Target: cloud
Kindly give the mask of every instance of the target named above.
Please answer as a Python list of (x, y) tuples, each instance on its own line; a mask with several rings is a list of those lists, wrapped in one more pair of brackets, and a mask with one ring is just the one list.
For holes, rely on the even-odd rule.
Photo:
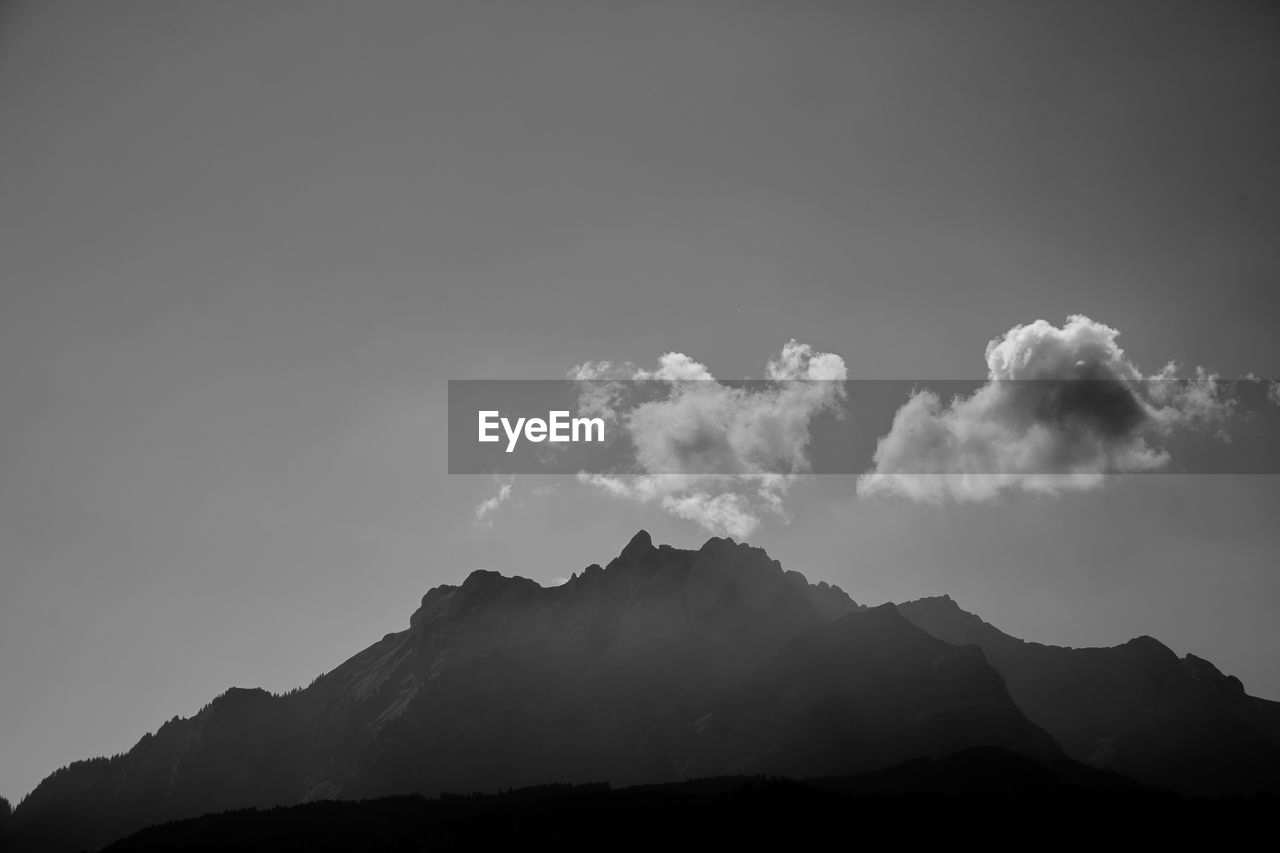
[[(760, 523), (760, 510), (749, 497), (730, 491), (715, 493), (700, 490), (690, 493), (667, 495), (662, 498), (662, 507), (674, 516), (695, 522), (706, 530), (741, 539), (750, 535)], [(769, 510), (777, 513), (784, 490), (758, 489), (757, 493)]]
[(491, 527), (493, 523), (492, 516), (504, 502), (510, 499), (512, 491), (512, 486), (509, 482), (501, 485), (495, 495), (480, 502), (474, 509), (474, 525), (481, 527)]
[(1106, 474), (1152, 470), (1167, 464), (1169, 457), (1155, 442), (1175, 428), (1210, 429), (1225, 437), (1225, 425), (1235, 405), (1228, 386), (1199, 367), (1194, 380), (1178, 380), (1173, 362), (1151, 377), (1145, 377), (1117, 344), (1118, 330), (1075, 314), (1060, 328), (1042, 320), (1013, 328), (986, 346), (987, 382), (971, 395), (944, 401), (933, 391), (917, 390), (896, 413), (890, 431), (877, 442), (872, 471), (859, 477), (859, 495), (896, 495), (923, 501), (982, 501), (1012, 490), (1048, 493), (1097, 487)]
[(1211, 431), (1226, 443), (1231, 441), (1227, 428), (1229, 421), (1236, 412), (1238, 401), (1234, 395), (1234, 382), (1224, 384), (1218, 375), (1197, 366), (1194, 379), (1183, 380), (1177, 378), (1178, 364), (1170, 362), (1145, 385), (1152, 403), (1151, 415), (1164, 429), (1180, 428)]
[[(742, 538), (753, 532), (767, 514), (786, 518), (783, 501), (796, 476), (809, 471), (807, 452), (810, 423), (819, 412), (835, 410), (844, 399), (845, 362), (837, 355), (819, 352), (792, 339), (766, 366), (766, 382), (729, 385), (716, 380), (708, 368), (683, 353), (671, 352), (661, 357), (655, 370), (646, 370), (629, 363), (589, 362), (570, 370), (570, 377), (587, 381), (579, 398), (579, 413), (604, 417), (618, 423), (634, 449), (635, 471), (623, 475), (579, 473), (579, 481), (619, 498), (657, 504), (673, 516), (695, 522), (712, 533)], [(624, 380), (658, 380), (663, 384), (658, 398), (635, 402), (629, 399), (630, 388)], [(796, 382), (787, 380), (832, 380)]]
[(1274, 380), (1270, 380), (1268, 388), (1268, 399), (1275, 405), (1280, 406), (1280, 381)]

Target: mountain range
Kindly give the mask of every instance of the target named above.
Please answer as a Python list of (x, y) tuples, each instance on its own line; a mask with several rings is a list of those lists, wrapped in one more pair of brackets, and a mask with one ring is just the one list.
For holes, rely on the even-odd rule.
[(387, 635), (306, 687), (283, 695), (233, 687), (190, 718), (173, 718), (122, 755), (77, 762), (52, 774), (13, 809), (6, 841), (16, 849), (67, 850), (96, 847), (154, 824), (226, 810), (415, 794), (501, 790), (550, 784), (663, 785), (710, 777), (774, 775), (799, 779), (872, 773), (907, 762), (986, 750), (1019, 757), (1090, 788), (1157, 787), (1199, 796), (1280, 791), (1280, 703), (1249, 697), (1238, 680), (1191, 654), (1182, 658), (1147, 636), (1112, 648), (1070, 649), (1025, 642), (1004, 634), (944, 597), (866, 608), (837, 588), (786, 570), (761, 549), (714, 537), (696, 551), (656, 546), (643, 530), (606, 566), (592, 565), (555, 588), (485, 570), (427, 592), (405, 630)]

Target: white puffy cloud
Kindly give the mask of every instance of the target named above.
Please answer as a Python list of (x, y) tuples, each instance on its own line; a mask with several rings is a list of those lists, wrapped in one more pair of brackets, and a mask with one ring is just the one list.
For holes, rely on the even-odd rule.
[(512, 492), (512, 486), (509, 482), (501, 485), (496, 494), (480, 502), (474, 509), (474, 522), (477, 526), (486, 527), (491, 527), (493, 522), (492, 516), (502, 504), (510, 499)]
[(1048, 493), (1097, 487), (1106, 474), (1152, 470), (1168, 462), (1168, 453), (1151, 443), (1174, 428), (1214, 429), (1222, 436), (1235, 402), (1217, 376), (1198, 369), (1195, 380), (1177, 380), (1174, 364), (1147, 378), (1117, 345), (1118, 330), (1075, 314), (1060, 328), (1042, 320), (1015, 327), (986, 345), (987, 382), (969, 396), (945, 401), (929, 390), (915, 391), (897, 412), (889, 432), (878, 441), (873, 470), (858, 479), (860, 495), (897, 495), (925, 501), (990, 499), (1008, 490)]
[(682, 353), (670, 352), (660, 357), (658, 370), (653, 371), (637, 370), (632, 378), (641, 380), (654, 379), (669, 381), (702, 381), (714, 379), (707, 367)]
[[(646, 370), (627, 363), (589, 362), (574, 368), (569, 377), (587, 380), (579, 400), (579, 413), (605, 417), (621, 424), (634, 449), (635, 470), (625, 475), (579, 474), (579, 480), (616, 497), (659, 504), (671, 515), (693, 521), (714, 534), (743, 538), (755, 530), (767, 513), (785, 517), (783, 500), (795, 476), (808, 471), (807, 448), (810, 424), (817, 413), (836, 408), (844, 398), (845, 364), (838, 355), (817, 352), (793, 339), (766, 366), (767, 383), (729, 385), (716, 381), (707, 367), (682, 353), (663, 354), (656, 370)], [(665, 384), (659, 397), (628, 405), (628, 387), (619, 379), (660, 380)], [(830, 380), (793, 383), (786, 380)]]
[(791, 380), (823, 380), (842, 381), (847, 378), (847, 370), (844, 360), (838, 355), (830, 353), (814, 353), (811, 347), (792, 339), (785, 345), (777, 358), (769, 361), (766, 371), (767, 378), (774, 381)]

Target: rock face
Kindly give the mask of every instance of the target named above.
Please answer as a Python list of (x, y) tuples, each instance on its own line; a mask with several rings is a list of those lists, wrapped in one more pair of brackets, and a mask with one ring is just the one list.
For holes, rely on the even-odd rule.
[(76, 763), (48, 777), (15, 811), (13, 839), (21, 846), (69, 849), (97, 845), (152, 823), (226, 809), (409, 792), (484, 791), (549, 782), (663, 782), (732, 772), (853, 773), (915, 756), (940, 755), (977, 744), (1007, 747), (1036, 757), (1060, 754), (1052, 739), (1024, 718), (979, 652), (942, 643), (901, 618), (891, 604), (867, 611), (834, 586), (812, 585), (755, 548), (715, 538), (696, 551), (655, 546), (641, 531), (607, 567), (590, 566), (564, 585), (546, 589), (531, 581), (477, 570), (457, 586), (437, 586), (424, 596), (407, 629), (383, 638), (300, 691), (277, 697), (260, 690), (230, 689), (190, 719), (173, 719), (122, 756)]
[(1143, 636), (1110, 648), (1065, 648), (1022, 641), (1008, 635), (961, 608), (948, 597), (922, 599), (898, 606), (903, 616), (938, 639), (957, 645), (971, 644), (980, 648), (1004, 679), (1015, 702), (1029, 718), (1052, 734), (1072, 758), (1149, 783), (1197, 795), (1247, 794), (1280, 790), (1280, 703), (1248, 696), (1238, 678), (1223, 675), (1212, 663), (1190, 654), (1180, 660), (1173, 651), (1151, 637)]

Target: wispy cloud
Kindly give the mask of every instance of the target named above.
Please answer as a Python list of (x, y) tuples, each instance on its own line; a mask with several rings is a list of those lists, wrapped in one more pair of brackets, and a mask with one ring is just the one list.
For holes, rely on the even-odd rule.
[(496, 494), (480, 502), (474, 509), (474, 524), (479, 527), (487, 528), (492, 526), (494, 513), (499, 509), (501, 505), (510, 499), (512, 492), (512, 483), (505, 483), (500, 486)]

